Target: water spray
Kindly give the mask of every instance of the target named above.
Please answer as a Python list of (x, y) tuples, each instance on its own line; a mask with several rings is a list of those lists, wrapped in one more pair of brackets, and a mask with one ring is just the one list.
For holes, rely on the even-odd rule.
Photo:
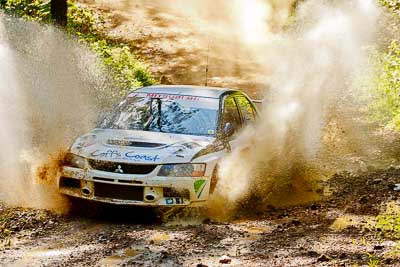
[(104, 89), (105, 81), (104, 73), (98, 70), (97, 58), (87, 49), (68, 37), (65, 33), (55, 27), (43, 25), (15, 18), (0, 14), (0, 71), (0, 121), (3, 125), (0, 138), (0, 159), (2, 166), (0, 176), (0, 201), (15, 205), (62, 210), (65, 203), (63, 198), (57, 192), (55, 184), (59, 161), (63, 151), (75, 137), (91, 128), (97, 112), (96, 93)]

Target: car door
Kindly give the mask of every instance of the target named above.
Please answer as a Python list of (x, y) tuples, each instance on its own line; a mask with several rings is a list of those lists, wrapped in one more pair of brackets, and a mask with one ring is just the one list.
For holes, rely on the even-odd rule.
[(222, 130), (226, 123), (230, 122), (233, 128), (233, 133), (230, 137), (226, 138), (230, 145), (231, 149), (232, 149), (237, 146), (237, 142), (236, 138), (238, 133), (242, 127), (243, 126), (242, 121), (239, 110), (236, 103), (234, 95), (229, 95), (224, 98), (223, 102), (223, 106), (220, 126)]

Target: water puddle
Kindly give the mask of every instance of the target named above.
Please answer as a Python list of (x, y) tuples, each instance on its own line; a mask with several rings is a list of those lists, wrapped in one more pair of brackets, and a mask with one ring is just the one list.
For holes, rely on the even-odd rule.
[(99, 265), (104, 266), (115, 266), (135, 257), (141, 254), (143, 249), (135, 248), (130, 248), (122, 250), (115, 254), (107, 257), (103, 259), (99, 262)]
[(261, 236), (262, 234), (269, 233), (273, 231), (273, 227), (269, 225), (257, 223), (256, 221), (252, 222), (247, 222), (241, 221), (241, 222), (233, 226), (233, 230), (239, 231), (247, 234), (244, 237), (245, 240), (254, 240), (252, 241), (258, 240)]
[(22, 258), (15, 262), (15, 266), (27, 266), (40, 265), (39, 263), (43, 262), (44, 261), (48, 262), (49, 261), (58, 260), (61, 258), (66, 257), (72, 253), (74, 249), (70, 248), (53, 247), (51, 248), (39, 248), (33, 249), (23, 254)]
[(268, 226), (251, 226), (242, 230), (248, 233), (248, 235), (246, 239), (251, 240), (258, 240), (261, 236), (263, 233), (267, 233), (272, 231), (272, 227)]
[(170, 235), (165, 233), (156, 233), (154, 234), (150, 237), (148, 241), (153, 244), (155, 244), (157, 245), (163, 242), (164, 241), (166, 241), (170, 239)]
[(347, 215), (346, 215), (336, 218), (334, 222), (331, 224), (330, 229), (334, 231), (341, 231), (349, 227), (354, 226), (354, 227), (358, 226), (368, 219), (368, 216), (360, 216), (349, 214)]
[(246, 229), (244, 229), (247, 233), (252, 234), (261, 234), (268, 231), (270, 229), (267, 227), (257, 227), (253, 226), (251, 227), (250, 227)]
[(66, 248), (61, 245), (63, 244), (53, 244), (53, 245), (42, 248), (36, 248), (31, 250), (25, 254), (26, 257), (33, 258), (53, 258), (66, 255), (69, 255), (74, 250), (71, 248)]

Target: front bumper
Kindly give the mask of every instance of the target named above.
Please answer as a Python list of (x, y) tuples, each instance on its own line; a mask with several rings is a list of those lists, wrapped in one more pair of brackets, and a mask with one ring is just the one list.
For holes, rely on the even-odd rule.
[(202, 177), (165, 177), (157, 176), (157, 170), (147, 175), (141, 175), (113, 173), (89, 169), (82, 169), (70, 167), (63, 167), (58, 183), (60, 192), (67, 195), (79, 198), (114, 204), (144, 206), (154, 207), (161, 206), (200, 206), (207, 200), (210, 184), (211, 177), (206, 175)]

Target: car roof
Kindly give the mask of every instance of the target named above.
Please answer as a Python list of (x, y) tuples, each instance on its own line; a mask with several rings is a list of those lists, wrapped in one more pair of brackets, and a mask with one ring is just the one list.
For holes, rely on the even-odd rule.
[(170, 94), (183, 95), (203, 97), (214, 98), (219, 98), (223, 94), (227, 92), (237, 92), (237, 90), (230, 89), (226, 88), (210, 87), (202, 86), (180, 85), (157, 85), (153, 86), (143, 87), (136, 90), (133, 92), (140, 93), (151, 93)]

